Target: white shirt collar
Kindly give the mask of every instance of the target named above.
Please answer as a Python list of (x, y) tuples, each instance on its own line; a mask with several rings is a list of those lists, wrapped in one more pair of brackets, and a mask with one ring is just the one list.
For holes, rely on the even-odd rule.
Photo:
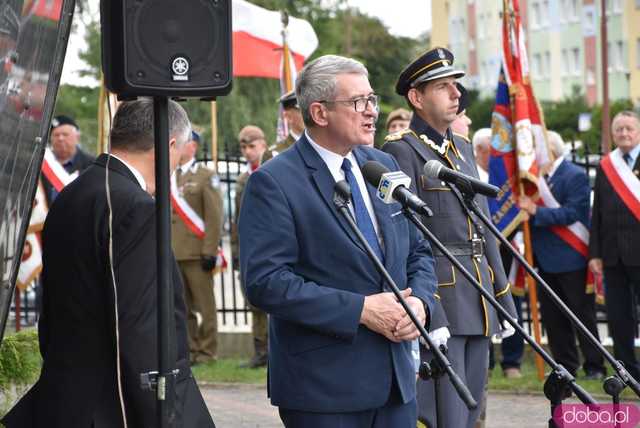
[(562, 162), (564, 159), (564, 157), (563, 156), (559, 156), (553, 163), (551, 168), (548, 174), (548, 177), (551, 178), (557, 170), (559, 166)]
[(138, 182), (142, 189), (146, 192), (147, 190), (147, 186), (145, 181), (141, 173), (135, 168), (121, 158), (115, 155), (115, 154), (111, 154), (109, 155), (115, 158), (124, 164), (132, 173)]
[(184, 174), (190, 170), (191, 168), (195, 163), (195, 157), (189, 161), (184, 164), (179, 166), (178, 168), (180, 169), (182, 174)]
[[(289, 132), (291, 136), (294, 140), (295, 141), (297, 141), (300, 137), (302, 135), (294, 133), (291, 129), (290, 132)], [(308, 137), (308, 134), (307, 135)]]
[(316, 143), (305, 130), (305, 134), (311, 145), (324, 161), (336, 182), (346, 179), (342, 170), (342, 164), (345, 157), (350, 160), (352, 166), (358, 167), (357, 162), (351, 150), (348, 155), (344, 157), (321, 146)]

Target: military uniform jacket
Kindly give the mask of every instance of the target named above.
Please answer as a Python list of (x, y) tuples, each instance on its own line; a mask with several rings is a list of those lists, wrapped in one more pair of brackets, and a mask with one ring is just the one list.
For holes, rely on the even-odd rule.
[(199, 260), (203, 255), (216, 257), (221, 236), (223, 219), (223, 205), (217, 177), (213, 171), (200, 163), (195, 163), (184, 173), (176, 172), (177, 187), (181, 195), (192, 209), (203, 219), (205, 227), (205, 234), (204, 239), (199, 238), (189, 229), (178, 215), (175, 210), (172, 210), (172, 245), (177, 260)]
[(296, 141), (290, 133), (285, 140), (279, 143), (273, 145), (268, 148), (262, 156), (261, 163), (263, 163), (281, 153), (285, 150), (292, 146)]
[[(423, 165), (434, 158), (448, 167), (473, 177), (478, 177), (472, 146), (469, 141), (448, 131), (448, 145), (443, 137), (415, 114), (408, 129), (389, 136), (382, 150), (393, 155), (397, 160), (401, 168), (412, 180), (411, 188), (433, 211), (433, 217), (422, 217), (422, 222), (448, 248), (470, 248), (472, 238), (481, 236), (470, 216), (452, 190), (443, 181), (426, 177), (423, 173)], [(452, 335), (490, 335), (500, 331), (497, 313), (468, 280), (454, 268), (450, 261), (434, 248), (439, 299), (431, 316), (430, 330), (448, 325)], [(484, 256), (475, 259), (471, 254), (455, 256), (488, 292), (493, 293), (503, 307), (515, 318), (516, 314), (510, 291), (510, 285), (504, 272), (495, 238), (487, 230), (484, 239)], [(478, 195), (476, 201), (488, 217), (488, 205), (485, 197)], [(449, 146), (439, 154), (438, 148)], [(476, 219), (477, 225), (482, 223)]]

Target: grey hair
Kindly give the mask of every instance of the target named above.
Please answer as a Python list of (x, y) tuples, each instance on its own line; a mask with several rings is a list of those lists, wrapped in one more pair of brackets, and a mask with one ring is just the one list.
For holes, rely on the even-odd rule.
[[(128, 101), (121, 103), (114, 117), (110, 137), (111, 147), (131, 152), (145, 152), (154, 148), (154, 117), (153, 100), (149, 98), (140, 98), (133, 101)], [(180, 148), (189, 141), (191, 134), (191, 124), (187, 114), (183, 107), (173, 100), (169, 100), (168, 109), (169, 137), (176, 139), (177, 147)]]
[(623, 117), (630, 117), (635, 118), (636, 122), (640, 127), (640, 115), (634, 111), (630, 110), (623, 110), (616, 114), (613, 118), (611, 122), (611, 126), (613, 127), (613, 124), (618, 118)]
[(332, 100), (335, 98), (337, 89), (336, 76), (342, 74), (359, 74), (368, 77), (368, 72), (365, 66), (358, 61), (353, 59), (335, 55), (326, 55), (316, 59), (305, 66), (299, 74), (296, 80), (296, 96), (302, 115), (304, 123), (307, 127), (311, 127), (315, 125), (310, 114), (310, 107), (313, 102)]
[(474, 149), (478, 146), (484, 143), (490, 144), (490, 141), (492, 136), (492, 132), (491, 128), (479, 128), (474, 134), (472, 140), (472, 145)]
[(549, 144), (552, 153), (557, 157), (564, 156), (565, 152), (565, 144), (562, 138), (558, 133), (554, 131), (548, 130), (547, 133), (547, 140)]

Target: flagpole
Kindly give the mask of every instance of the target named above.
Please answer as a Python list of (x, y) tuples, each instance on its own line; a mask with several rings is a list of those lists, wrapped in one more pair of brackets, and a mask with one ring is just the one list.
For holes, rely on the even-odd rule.
[(100, 86), (99, 97), (98, 104), (99, 102), (98, 111), (98, 139), (96, 148), (97, 156), (105, 152), (104, 147), (105, 134), (104, 129), (105, 113), (106, 93), (104, 81), (104, 77), (101, 72)]
[(293, 90), (291, 79), (291, 71), (289, 57), (290, 59), (290, 52), (287, 39), (287, 30), (289, 19), (288, 13), (285, 11), (281, 11), (281, 18), (283, 26), (282, 32), (283, 42), (283, 66), (284, 84), (285, 94)]
[(217, 173), (218, 150), (218, 145), (217, 114), (217, 105), (216, 101), (211, 101), (211, 159), (213, 160), (214, 168)]
[[(530, 312), (532, 320), (532, 326), (535, 340), (539, 345), (541, 342), (541, 330), (539, 317), (537, 291), (536, 284), (533, 278), (529, 273), (525, 271), (525, 279), (527, 286), (529, 298)], [(531, 241), (530, 225), (528, 220), (523, 221), (523, 235), (525, 251), (525, 260), (533, 267), (533, 259)], [(544, 380), (544, 362), (539, 354), (535, 354), (535, 363), (539, 380)], [(523, 190), (522, 181), (520, 180), (521, 193)]]

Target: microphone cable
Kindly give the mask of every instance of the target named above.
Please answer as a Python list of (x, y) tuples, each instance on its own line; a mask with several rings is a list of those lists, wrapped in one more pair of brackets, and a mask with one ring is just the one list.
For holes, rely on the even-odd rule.
[[(107, 146), (107, 158), (105, 168), (105, 191), (107, 200), (108, 212), (108, 252), (109, 266), (114, 297), (114, 319), (116, 347), (116, 363), (117, 385), (122, 418), (124, 428), (128, 428), (122, 385), (121, 357), (119, 324), (118, 303), (118, 294), (114, 268), (113, 245), (113, 210), (111, 198), (111, 191), (109, 183), (109, 165), (111, 157), (111, 142), (109, 136)], [(111, 102), (107, 91), (107, 102), (109, 133), (112, 125), (112, 119)], [(102, 134), (99, 138), (105, 138)]]

